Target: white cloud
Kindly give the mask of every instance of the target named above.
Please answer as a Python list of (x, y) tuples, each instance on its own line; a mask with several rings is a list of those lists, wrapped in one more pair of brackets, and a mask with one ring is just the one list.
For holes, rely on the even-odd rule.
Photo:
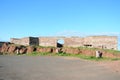
[(115, 36), (120, 36), (120, 32), (107, 32), (93, 33), (83, 33), (75, 31), (67, 30), (63, 31), (62, 31), (55, 34), (55, 36), (81, 36), (82, 37), (87, 36), (98, 35), (102, 35)]

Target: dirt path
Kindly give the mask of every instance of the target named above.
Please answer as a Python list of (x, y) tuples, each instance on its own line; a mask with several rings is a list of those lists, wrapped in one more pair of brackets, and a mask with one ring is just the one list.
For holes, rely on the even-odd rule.
[[(120, 62), (114, 62), (113, 64), (106, 62), (108, 63), (101, 62), (103, 63), (98, 63), (90, 61), (87, 61), (75, 58), (56, 57), (50, 56), (0, 56), (0, 80), (120, 80), (120, 74), (118, 72), (109, 70), (113, 67), (106, 67), (106, 65), (111, 65), (119, 63)], [(116, 65), (117, 69), (119, 66), (118, 64), (118, 66)]]
[[(87, 59), (88, 62), (95, 63), (99, 65), (109, 69), (111, 71), (116, 72), (120, 74), (120, 60), (116, 61), (97, 61), (99, 62), (95, 61), (88, 61)], [(64, 59), (73, 60), (81, 60), (79, 58), (71, 57), (63, 57)], [(84, 61), (85, 61), (85, 60), (84, 59)]]
[(120, 61), (106, 61), (102, 62), (98, 62), (98, 64), (104, 66), (104, 67), (109, 69), (111, 71), (116, 72), (120, 74)]

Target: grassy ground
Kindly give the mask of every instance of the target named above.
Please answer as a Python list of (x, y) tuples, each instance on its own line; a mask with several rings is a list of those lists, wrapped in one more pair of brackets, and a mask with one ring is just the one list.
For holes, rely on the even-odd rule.
[(95, 56), (88, 56), (81, 54), (73, 54), (59, 53), (42, 53), (32, 52), (34, 53), (29, 53), (24, 55), (31, 56), (63, 56), (70, 57), (74, 57), (87, 60), (98, 61), (113, 61), (120, 60), (120, 58), (108, 58), (104, 57), (100, 58), (96, 58)]

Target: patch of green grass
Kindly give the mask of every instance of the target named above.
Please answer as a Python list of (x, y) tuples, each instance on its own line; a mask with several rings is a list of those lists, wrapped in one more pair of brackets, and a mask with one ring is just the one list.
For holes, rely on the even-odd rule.
[(116, 50), (105, 49), (104, 51), (106, 51), (110, 53), (116, 54), (120, 54), (120, 51)]
[(41, 48), (56, 48), (53, 46), (36, 46), (34, 47)]
[(96, 58), (95, 56), (89, 56), (81, 54), (76, 54), (62, 53), (44, 53), (32, 52), (33, 53), (29, 53), (25, 55), (32, 56), (63, 56), (72, 57), (76, 57), (82, 59), (96, 61), (113, 61), (120, 60), (120, 58), (108, 58), (104, 57), (100, 58)]
[(98, 50), (98, 48), (86, 47), (78, 47), (78, 49), (87, 50)]
[(50, 53), (46, 53), (42, 52), (44, 53), (33, 52), (32, 53), (28, 53), (25, 55), (32, 56), (44, 56), (52, 54)]
[(69, 56), (76, 57), (82, 59), (95, 61), (104, 61), (112, 59), (110, 58), (101, 57), (103, 58), (97, 58), (94, 56), (89, 56), (81, 54), (77, 54), (76, 56), (76, 54), (73, 54)]
[(31, 56), (36, 56), (40, 55), (36, 52), (31, 52), (33, 53), (27, 53), (24, 55)]
[(120, 60), (120, 58), (112, 58), (111, 61), (115, 61)]
[(78, 49), (87, 50), (92, 50), (97, 51), (95, 50), (107, 51), (105, 52), (116, 54), (120, 54), (120, 51), (119, 50), (107, 49), (102, 49), (96, 48), (84, 47), (78, 47)]

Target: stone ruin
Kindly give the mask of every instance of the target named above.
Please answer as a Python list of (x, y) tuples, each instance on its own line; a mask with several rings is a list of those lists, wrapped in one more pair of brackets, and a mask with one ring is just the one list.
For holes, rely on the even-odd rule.
[[(96, 56), (96, 50), (98, 51), (99, 50), (102, 52), (104, 57), (115, 58), (120, 58), (120, 54), (114, 54), (113, 52), (109, 52), (109, 51), (103, 49), (111, 49), (117, 50), (118, 40), (119, 39), (115, 36), (90, 36), (82, 38), (80, 37), (28, 37), (19, 39), (15, 38), (11, 38), (11, 41), (9, 42), (1, 42), (0, 45), (1, 45), (0, 48), (0, 55), (9, 54), (7, 55), (16, 54), (27, 54), (35, 52), (42, 54), (40, 53), (47, 53), (54, 54), (58, 53), (71, 54), (81, 54), (89, 56)], [(65, 41), (62, 44), (58, 42), (60, 41), (59, 40)], [(90, 47), (88, 48), (82, 48), (84, 47)], [(90, 49), (91, 47), (92, 49)], [(95, 49), (93, 49), (94, 47)], [(101, 47), (102, 49), (100, 49)]]
[[(90, 36), (86, 37), (28, 37), (17, 39), (19, 38), (11, 38), (10, 41), (12, 43), (22, 45), (28, 46), (29, 45), (45, 46), (57, 47), (61, 46), (59, 47), (91, 47), (95, 48), (108, 49), (112, 49), (117, 50), (118, 46), (118, 40), (117, 36)], [(63, 44), (59, 43), (59, 40), (63, 40), (64, 41)]]

